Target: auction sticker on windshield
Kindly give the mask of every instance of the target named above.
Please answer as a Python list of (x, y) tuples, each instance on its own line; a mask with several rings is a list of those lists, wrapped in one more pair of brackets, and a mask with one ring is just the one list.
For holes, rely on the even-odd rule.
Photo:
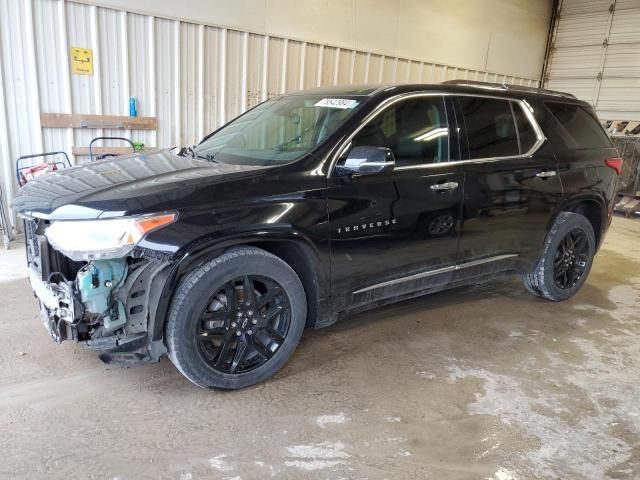
[(314, 106), (319, 107), (325, 107), (343, 109), (351, 109), (357, 106), (357, 100), (350, 99), (334, 98), (324, 98), (316, 103)]

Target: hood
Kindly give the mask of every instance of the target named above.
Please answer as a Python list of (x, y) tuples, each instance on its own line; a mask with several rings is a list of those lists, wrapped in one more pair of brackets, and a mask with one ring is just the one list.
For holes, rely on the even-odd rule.
[(200, 185), (218, 183), (229, 178), (238, 178), (265, 168), (260, 166), (234, 165), (216, 163), (174, 155), (167, 149), (126, 156), (115, 157), (42, 175), (31, 181), (21, 188), (11, 205), (15, 212), (53, 220), (62, 219), (88, 219), (127, 215), (172, 209), (172, 203), (189, 195)]

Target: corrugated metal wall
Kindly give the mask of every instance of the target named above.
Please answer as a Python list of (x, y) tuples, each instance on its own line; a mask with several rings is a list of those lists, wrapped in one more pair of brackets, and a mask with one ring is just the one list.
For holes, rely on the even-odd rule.
[(562, 0), (560, 10), (552, 40), (552, 48), (548, 63), (545, 84), (547, 88), (570, 92), (594, 105), (601, 120), (619, 120), (640, 121), (640, 0)]
[[(0, 145), (2, 186), (10, 198), (16, 190), (13, 162), (20, 155), (62, 149), (70, 154), (73, 147), (86, 147), (93, 137), (101, 135), (127, 136), (150, 147), (163, 147), (195, 143), (205, 134), (263, 100), (283, 92), (330, 84), (393, 82), (438, 82), (457, 78), (503, 82), (531, 86), (537, 85), (537, 80), (521, 78), (433, 63), (419, 59), (387, 57), (371, 53), (143, 15), (62, 0), (0, 0)], [(56, 128), (41, 128), (39, 113), (73, 113), (129, 115), (129, 96), (136, 96), (139, 116), (157, 116), (158, 131), (135, 131)], [(93, 48), (94, 75), (72, 75), (69, 64), (69, 47)]]

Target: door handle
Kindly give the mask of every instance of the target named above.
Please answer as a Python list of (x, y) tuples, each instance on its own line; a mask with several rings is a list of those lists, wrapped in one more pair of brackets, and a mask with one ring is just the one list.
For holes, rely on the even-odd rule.
[(557, 172), (553, 170), (550, 170), (546, 171), (542, 171), (536, 174), (537, 177), (544, 178), (549, 178), (554, 176), (558, 173)]
[(457, 188), (458, 188), (458, 182), (445, 182), (443, 183), (433, 184), (430, 186), (431, 190), (438, 191), (444, 191), (453, 190)]

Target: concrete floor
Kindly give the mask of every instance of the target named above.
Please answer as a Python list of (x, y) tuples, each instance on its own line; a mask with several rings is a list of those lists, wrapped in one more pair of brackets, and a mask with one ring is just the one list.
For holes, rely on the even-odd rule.
[(517, 279), (501, 279), (490, 285), (450, 291), (363, 314), (321, 331), (307, 333), (292, 360), (272, 381), (238, 392), (204, 391), (189, 384), (169, 362), (128, 369), (103, 365), (94, 354), (85, 352), (72, 343), (53, 345), (42, 326), (24, 274), (22, 250), (0, 252), (0, 332), (0, 478), (234, 479), (299, 478), (312, 479), (419, 479), (640, 478), (640, 222), (617, 217), (584, 289), (571, 300), (557, 305), (527, 295)]

